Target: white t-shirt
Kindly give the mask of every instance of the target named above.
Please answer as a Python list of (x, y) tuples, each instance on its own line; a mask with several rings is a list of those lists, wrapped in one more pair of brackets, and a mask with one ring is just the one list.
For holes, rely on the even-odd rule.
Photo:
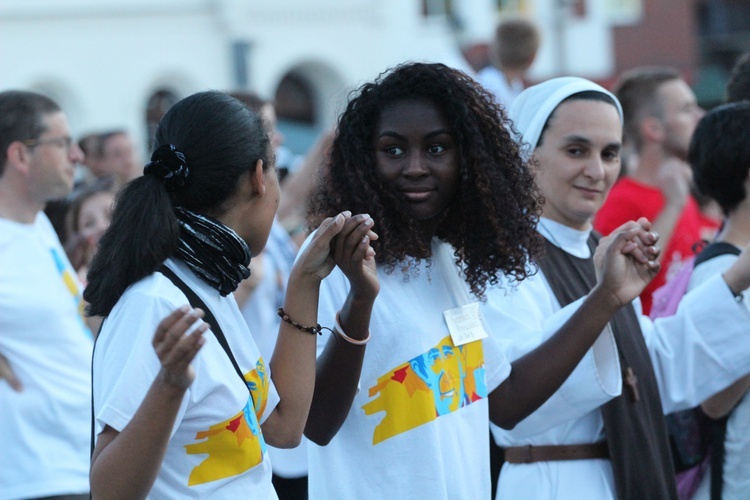
[(83, 320), (82, 311), (81, 287), (49, 221), (43, 213), (38, 213), (34, 224), (22, 224), (0, 218), (0, 350), (23, 385), (23, 392), (14, 392), (4, 380), (0, 382), (0, 499), (24, 498), (85, 493), (89, 491), (90, 421), (90, 372), (92, 337)]
[[(247, 382), (243, 384), (222, 347), (210, 331), (205, 334), (205, 344), (194, 359), (195, 379), (184, 396), (160, 471), (148, 498), (277, 498), (271, 483), (271, 467), (260, 425), (280, 400), (270, 378), (270, 370), (261, 357), (233, 296), (221, 297), (218, 291), (200, 279), (180, 261), (170, 259), (167, 264), (206, 304), (218, 321)], [(120, 432), (130, 422), (159, 371), (160, 364), (151, 343), (157, 324), (176, 308), (188, 302), (185, 295), (158, 271), (127, 288), (105, 321), (96, 345), (94, 360), (94, 395), (97, 436), (105, 424)]]
[[(750, 422), (750, 398), (746, 393), (732, 411), (727, 421), (724, 458), (722, 498), (740, 500), (750, 498), (750, 434), (747, 427)], [(735, 255), (728, 254), (715, 257), (702, 263), (693, 271), (689, 283), (688, 290), (692, 290), (712, 278), (726, 271), (737, 259)], [(711, 473), (709, 469), (704, 476), (700, 487), (692, 498), (696, 500), (708, 500), (710, 496)], [(743, 306), (750, 311), (750, 293), (746, 290), (743, 294)]]
[(515, 99), (524, 89), (524, 83), (520, 80), (513, 80), (509, 84), (504, 73), (494, 66), (488, 66), (479, 71), (477, 75), (477, 81), (487, 90), (495, 96), (497, 103), (502, 105), (506, 111), (509, 110), (512, 103)]
[[(454, 292), (455, 282), (460, 280), (457, 267), (441, 265), (435, 258), (431, 265), (424, 261), (406, 275), (398, 267), (389, 274), (379, 265), (380, 292), (375, 302), (370, 325), (371, 339), (367, 346), (357, 394), (345, 423), (326, 447), (309, 444), (309, 490), (311, 499), (368, 498), (423, 498), (427, 499), (490, 498), (488, 435), (489, 414), (487, 395), (509, 375), (510, 367), (499, 344), (490, 338), (455, 347), (442, 312), (461, 305), (463, 299)], [(350, 284), (337, 267), (321, 286), (319, 323), (332, 326), (335, 314), (342, 306)], [(337, 341), (325, 333), (319, 341), (319, 354), (327, 341)]]

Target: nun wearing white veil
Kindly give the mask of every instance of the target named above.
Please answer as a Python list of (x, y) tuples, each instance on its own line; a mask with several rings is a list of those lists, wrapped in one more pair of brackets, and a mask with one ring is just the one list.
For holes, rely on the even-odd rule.
[[(750, 370), (750, 337), (745, 326), (750, 319), (747, 309), (739, 306), (734, 297), (750, 284), (750, 254), (746, 252), (737, 265), (684, 297), (677, 315), (652, 322), (642, 314), (639, 298), (620, 309), (576, 369), (558, 391), (534, 413), (511, 430), (491, 428), (496, 442), (506, 450), (506, 461), (500, 473), (497, 498), (586, 499), (678, 498), (662, 414), (694, 406)], [(503, 283), (489, 291), (482, 311), (493, 335), (516, 346), (509, 356), (512, 360), (543, 343), (578, 307), (596, 279), (592, 255), (597, 241), (590, 224), (619, 173), (623, 114), (615, 96), (597, 84), (581, 78), (563, 76), (526, 89), (512, 105), (509, 114), (531, 160), (529, 164), (545, 202), (538, 230), (545, 237), (546, 253), (538, 262), (540, 272), (518, 284)], [(651, 227), (644, 219), (638, 223)]]

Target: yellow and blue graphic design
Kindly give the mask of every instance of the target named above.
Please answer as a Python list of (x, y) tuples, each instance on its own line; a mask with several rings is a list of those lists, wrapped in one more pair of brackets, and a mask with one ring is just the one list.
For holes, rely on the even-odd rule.
[(362, 406), (367, 416), (382, 412), (386, 413), (374, 430), (373, 445), (455, 411), (487, 396), (483, 350), (481, 341), (476, 341), (457, 347), (452, 343), (451, 336), (447, 336), (438, 344), (426, 352), (391, 370), (377, 379), (377, 383), (369, 389), (369, 397), (374, 399)]
[(262, 463), (266, 448), (259, 422), (262, 417), (267, 403), (269, 386), (264, 362), (261, 357), (257, 362), (255, 369), (245, 374), (244, 378), (251, 394), (242, 410), (229, 419), (211, 426), (208, 430), (197, 432), (195, 439), (201, 441), (184, 446), (188, 455), (203, 454), (207, 456), (200, 464), (193, 468), (188, 479), (188, 486), (193, 486), (238, 475)]
[(64, 284), (74, 301), (78, 311), (81, 325), (85, 332), (92, 336), (91, 332), (85, 322), (85, 304), (82, 298), (78, 284), (72, 273), (70, 268), (66, 265), (64, 260), (57, 249), (53, 247), (50, 250), (57, 269), (60, 274)]

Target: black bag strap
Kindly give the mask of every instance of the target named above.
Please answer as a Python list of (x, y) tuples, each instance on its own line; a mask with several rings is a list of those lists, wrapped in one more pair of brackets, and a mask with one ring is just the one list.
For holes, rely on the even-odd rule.
[(694, 262), (694, 267), (695, 267), (715, 257), (727, 254), (739, 255), (742, 251), (734, 245), (724, 242), (715, 242), (706, 246), (697, 256)]
[[(199, 307), (204, 311), (205, 315), (203, 319), (210, 327), (211, 331), (217, 339), (229, 358), (233, 366), (243, 383), (250, 393), (251, 399), (253, 396), (249, 388), (240, 368), (232, 353), (225, 336), (218, 322), (213, 314), (202, 299), (181, 279), (170, 269), (166, 265), (162, 265), (158, 270), (186, 295), (190, 304), (194, 308)], [(94, 340), (94, 345), (92, 351), (91, 376), (91, 438), (90, 455), (93, 456), (95, 437), (95, 417), (93, 391), (93, 383), (94, 371), (93, 356), (96, 346), (96, 341), (102, 328), (104, 321), (100, 324), (99, 331)]]
[(229, 358), (235, 370), (242, 381), (244, 386), (247, 387), (247, 383), (241, 370), (234, 356), (223, 332), (218, 322), (213, 314), (202, 299), (181, 279), (169, 268), (165, 265), (161, 265), (158, 271), (168, 278), (178, 288), (185, 294), (192, 308), (201, 308), (205, 314), (203, 320), (209, 324), (211, 331), (217, 339), (220, 344)]
[(710, 496), (711, 500), (721, 500), (723, 488), (723, 475), (725, 452), (725, 445), (727, 425), (729, 414), (719, 419), (712, 421), (711, 433), (710, 440), (712, 448), (710, 464)]

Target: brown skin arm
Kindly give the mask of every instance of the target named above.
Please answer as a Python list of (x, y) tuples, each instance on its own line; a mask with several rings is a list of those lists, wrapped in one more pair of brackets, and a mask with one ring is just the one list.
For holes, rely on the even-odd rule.
[(701, 406), (704, 413), (713, 419), (719, 419), (729, 414), (734, 408), (740, 400), (750, 388), (750, 375), (741, 378), (725, 389), (703, 402)]
[[(333, 335), (318, 360), (316, 384), (310, 413), (304, 433), (314, 443), (324, 446), (335, 436), (348, 414), (356, 392), (366, 349), (366, 345), (354, 345)], [(369, 334), (369, 326), (374, 301), (379, 291), (373, 252), (368, 242), (378, 236), (372, 232), (372, 219), (364, 215), (357, 215), (348, 221), (334, 245), (334, 259), (350, 281), (351, 288), (340, 313), (340, 324), (346, 335), (354, 339), (365, 339)]]
[(535, 410), (554, 394), (575, 368), (617, 310), (634, 299), (658, 272), (658, 250), (654, 247), (657, 237), (650, 232), (650, 224), (645, 220), (626, 224), (601, 241), (594, 259), (599, 269), (599, 281), (570, 319), (547, 341), (529, 353), (513, 362), (510, 376), (489, 395), (490, 419), (502, 428), (511, 429)]

